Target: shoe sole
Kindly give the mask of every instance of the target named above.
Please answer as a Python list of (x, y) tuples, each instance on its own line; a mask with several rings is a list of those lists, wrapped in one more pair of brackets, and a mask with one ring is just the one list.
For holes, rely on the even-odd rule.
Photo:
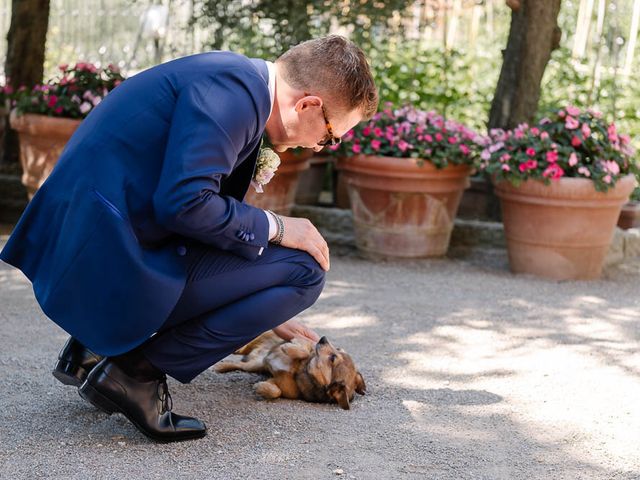
[(56, 364), (52, 373), (56, 379), (65, 385), (79, 387), (83, 382), (87, 376), (87, 373), (85, 369), (75, 364), (61, 360), (59, 360)]
[(122, 413), (138, 430), (149, 438), (157, 442), (166, 443), (202, 438), (207, 434), (206, 428), (203, 432), (197, 432), (174, 438), (159, 437), (154, 435), (143, 428), (132, 418), (125, 412), (120, 409), (117, 405), (86, 382), (85, 382), (78, 391), (81, 397), (108, 415), (115, 413)]

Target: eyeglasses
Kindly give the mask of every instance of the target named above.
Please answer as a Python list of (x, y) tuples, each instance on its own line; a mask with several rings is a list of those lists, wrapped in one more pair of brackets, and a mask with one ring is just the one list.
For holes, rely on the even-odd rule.
[[(333, 136), (333, 130), (332, 126), (327, 117), (325, 108), (323, 103), (321, 106), (323, 116), (325, 123), (327, 134), (324, 138), (317, 143), (318, 146), (333, 146), (337, 145), (341, 143), (341, 138)], [(305, 95), (307, 96), (311, 95), (305, 91)]]
[(321, 107), (326, 127), (327, 133), (326, 137), (317, 143), (318, 146), (332, 146), (337, 145), (341, 143), (341, 138), (333, 136), (333, 131), (332, 126), (327, 117), (326, 112), (324, 105), (321, 105)]

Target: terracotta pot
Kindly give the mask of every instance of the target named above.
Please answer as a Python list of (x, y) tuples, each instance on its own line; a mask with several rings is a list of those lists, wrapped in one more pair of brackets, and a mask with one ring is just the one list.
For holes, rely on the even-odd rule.
[(440, 170), (426, 160), (423, 166), (418, 166), (416, 159), (368, 156), (360, 155), (339, 160), (341, 172), (347, 185), (353, 214), (357, 248), (372, 256), (408, 257), (413, 258), (446, 255), (457, 209), (463, 192), (469, 185), (470, 166), (450, 166)]
[(77, 119), (57, 118), (34, 114), (17, 115), (14, 110), (10, 116), (11, 127), (18, 132), (20, 147), (20, 159), (23, 171), (22, 182), (27, 189), (29, 200), (33, 197), (36, 191), (46, 179), (53, 169), (64, 147), (81, 122)]
[(288, 150), (279, 154), (281, 162), (274, 176), (268, 184), (263, 187), (264, 193), (258, 193), (250, 186), (244, 201), (250, 204), (263, 209), (267, 209), (285, 215), (289, 215), (293, 206), (300, 175), (301, 172), (309, 168), (309, 158), (313, 155), (313, 150), (304, 150), (298, 153), (294, 153)]
[(618, 221), (617, 226), (623, 229), (640, 228), (640, 201), (630, 201), (623, 205)]
[(333, 157), (316, 153), (309, 158), (309, 168), (301, 172), (300, 175), (295, 197), (295, 203), (299, 205), (317, 205), (321, 194), (328, 165), (334, 161)]
[(597, 279), (601, 274), (604, 260), (613, 236), (614, 230), (622, 205), (627, 201), (635, 183), (634, 175), (627, 175), (619, 180), (614, 188), (605, 193), (596, 191), (591, 180), (583, 178), (562, 178), (547, 185), (539, 181), (529, 180), (516, 187), (507, 182), (501, 182), (496, 185), (496, 192), (501, 200), (502, 212), (511, 270), (516, 273), (527, 273), (558, 280)]

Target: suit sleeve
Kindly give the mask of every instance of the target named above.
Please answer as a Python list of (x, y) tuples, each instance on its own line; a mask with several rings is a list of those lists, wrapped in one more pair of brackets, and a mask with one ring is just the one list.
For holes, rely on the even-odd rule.
[(231, 173), (243, 148), (254, 138), (259, 128), (258, 107), (250, 86), (233, 73), (187, 85), (179, 92), (171, 122), (162, 171), (153, 201), (157, 221), (168, 229), (182, 235), (254, 260), (268, 244), (268, 221), (262, 210), (240, 202), (231, 197), (220, 195), (220, 184), (222, 179)]

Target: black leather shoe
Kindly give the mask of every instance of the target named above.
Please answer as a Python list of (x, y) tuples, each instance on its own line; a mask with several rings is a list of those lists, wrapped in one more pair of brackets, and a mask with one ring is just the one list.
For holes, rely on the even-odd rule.
[(153, 440), (166, 442), (200, 438), (206, 435), (206, 427), (204, 423), (194, 418), (177, 415), (172, 412), (172, 403), (164, 374), (161, 378), (148, 381), (140, 381), (128, 375), (113, 362), (109, 358), (105, 358), (91, 371), (86, 380), (79, 389), (80, 395), (95, 406), (108, 414), (119, 412), (123, 414), (144, 434)]
[(65, 344), (58, 356), (58, 361), (55, 366), (53, 372), (54, 377), (64, 384), (79, 387), (86, 378), (88, 374), (91, 370), (103, 357), (94, 353), (71, 336)]

